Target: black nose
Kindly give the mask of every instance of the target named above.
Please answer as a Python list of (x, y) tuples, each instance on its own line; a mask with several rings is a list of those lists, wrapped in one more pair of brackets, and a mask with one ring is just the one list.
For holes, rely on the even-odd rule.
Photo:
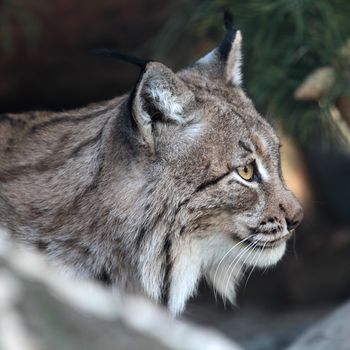
[(287, 227), (288, 231), (290, 231), (296, 228), (301, 222), (303, 218), (304, 214), (303, 215), (303, 210), (300, 208), (294, 217), (291, 219), (286, 218)]

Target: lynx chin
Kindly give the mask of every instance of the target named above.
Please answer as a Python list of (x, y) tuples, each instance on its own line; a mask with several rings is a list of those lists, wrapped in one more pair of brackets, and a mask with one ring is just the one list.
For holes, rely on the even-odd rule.
[(166, 306), (173, 315), (183, 312), (187, 300), (194, 295), (200, 278), (205, 278), (222, 297), (233, 302), (239, 280), (254, 268), (275, 265), (284, 254), (287, 240), (303, 217), (301, 206), (283, 181), (280, 164), (279, 140), (270, 124), (260, 116), (241, 87), (241, 32), (236, 30), (228, 13), (225, 19), (226, 33), (220, 45), (193, 64), (176, 73), (162, 63), (132, 59), (142, 66), (140, 77), (132, 92), (109, 101), (62, 113), (36, 112), (0, 115), (0, 224), (8, 230), (15, 239), (31, 244), (51, 258), (82, 276), (92, 278), (130, 293), (141, 293)]

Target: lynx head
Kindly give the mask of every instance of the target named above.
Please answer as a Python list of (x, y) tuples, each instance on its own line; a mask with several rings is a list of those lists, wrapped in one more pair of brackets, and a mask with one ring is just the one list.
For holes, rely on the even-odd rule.
[(174, 314), (182, 311), (186, 301), (194, 293), (200, 277), (205, 277), (222, 296), (234, 302), (235, 290), (241, 276), (255, 267), (271, 266), (281, 259), (285, 251), (286, 242), (302, 219), (303, 213), (300, 205), (283, 181), (280, 163), (280, 143), (272, 127), (255, 109), (252, 103), (241, 88), (241, 33), (235, 29), (226, 15), (226, 33), (221, 45), (195, 63), (176, 74), (159, 62), (147, 62), (132, 96), (131, 107), (140, 146), (147, 160), (143, 160), (144, 168), (148, 178), (147, 195), (140, 200), (144, 209), (143, 225), (136, 240), (141, 253), (138, 264), (143, 287), (147, 294), (158, 300), (163, 300)]

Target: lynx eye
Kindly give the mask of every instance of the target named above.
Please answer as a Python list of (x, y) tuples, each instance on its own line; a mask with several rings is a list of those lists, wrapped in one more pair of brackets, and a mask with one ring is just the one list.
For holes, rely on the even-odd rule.
[(251, 163), (250, 164), (243, 166), (237, 168), (237, 171), (241, 178), (242, 178), (247, 181), (251, 181), (253, 179), (254, 173), (254, 165), (255, 164)]

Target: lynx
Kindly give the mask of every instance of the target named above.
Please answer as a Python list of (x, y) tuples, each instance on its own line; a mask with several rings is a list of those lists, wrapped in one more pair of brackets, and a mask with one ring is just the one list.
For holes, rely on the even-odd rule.
[(131, 93), (81, 109), (58, 113), (40, 112), (0, 115), (0, 223), (16, 239), (34, 246), (63, 266), (67, 266), (81, 276), (95, 279), (129, 293), (141, 293), (166, 306), (173, 315), (183, 312), (187, 300), (195, 294), (199, 281), (204, 278), (226, 299), (234, 302), (237, 286), (244, 274), (256, 267), (267, 267), (279, 261), (285, 252), (286, 242), (302, 219), (303, 213), (300, 205), (283, 180), (280, 166), (279, 139), (268, 122), (260, 116), (241, 87), (241, 33), (234, 26), (230, 16), (225, 16), (226, 33), (220, 45), (190, 66), (176, 73), (160, 62), (144, 60), (138, 82)]

